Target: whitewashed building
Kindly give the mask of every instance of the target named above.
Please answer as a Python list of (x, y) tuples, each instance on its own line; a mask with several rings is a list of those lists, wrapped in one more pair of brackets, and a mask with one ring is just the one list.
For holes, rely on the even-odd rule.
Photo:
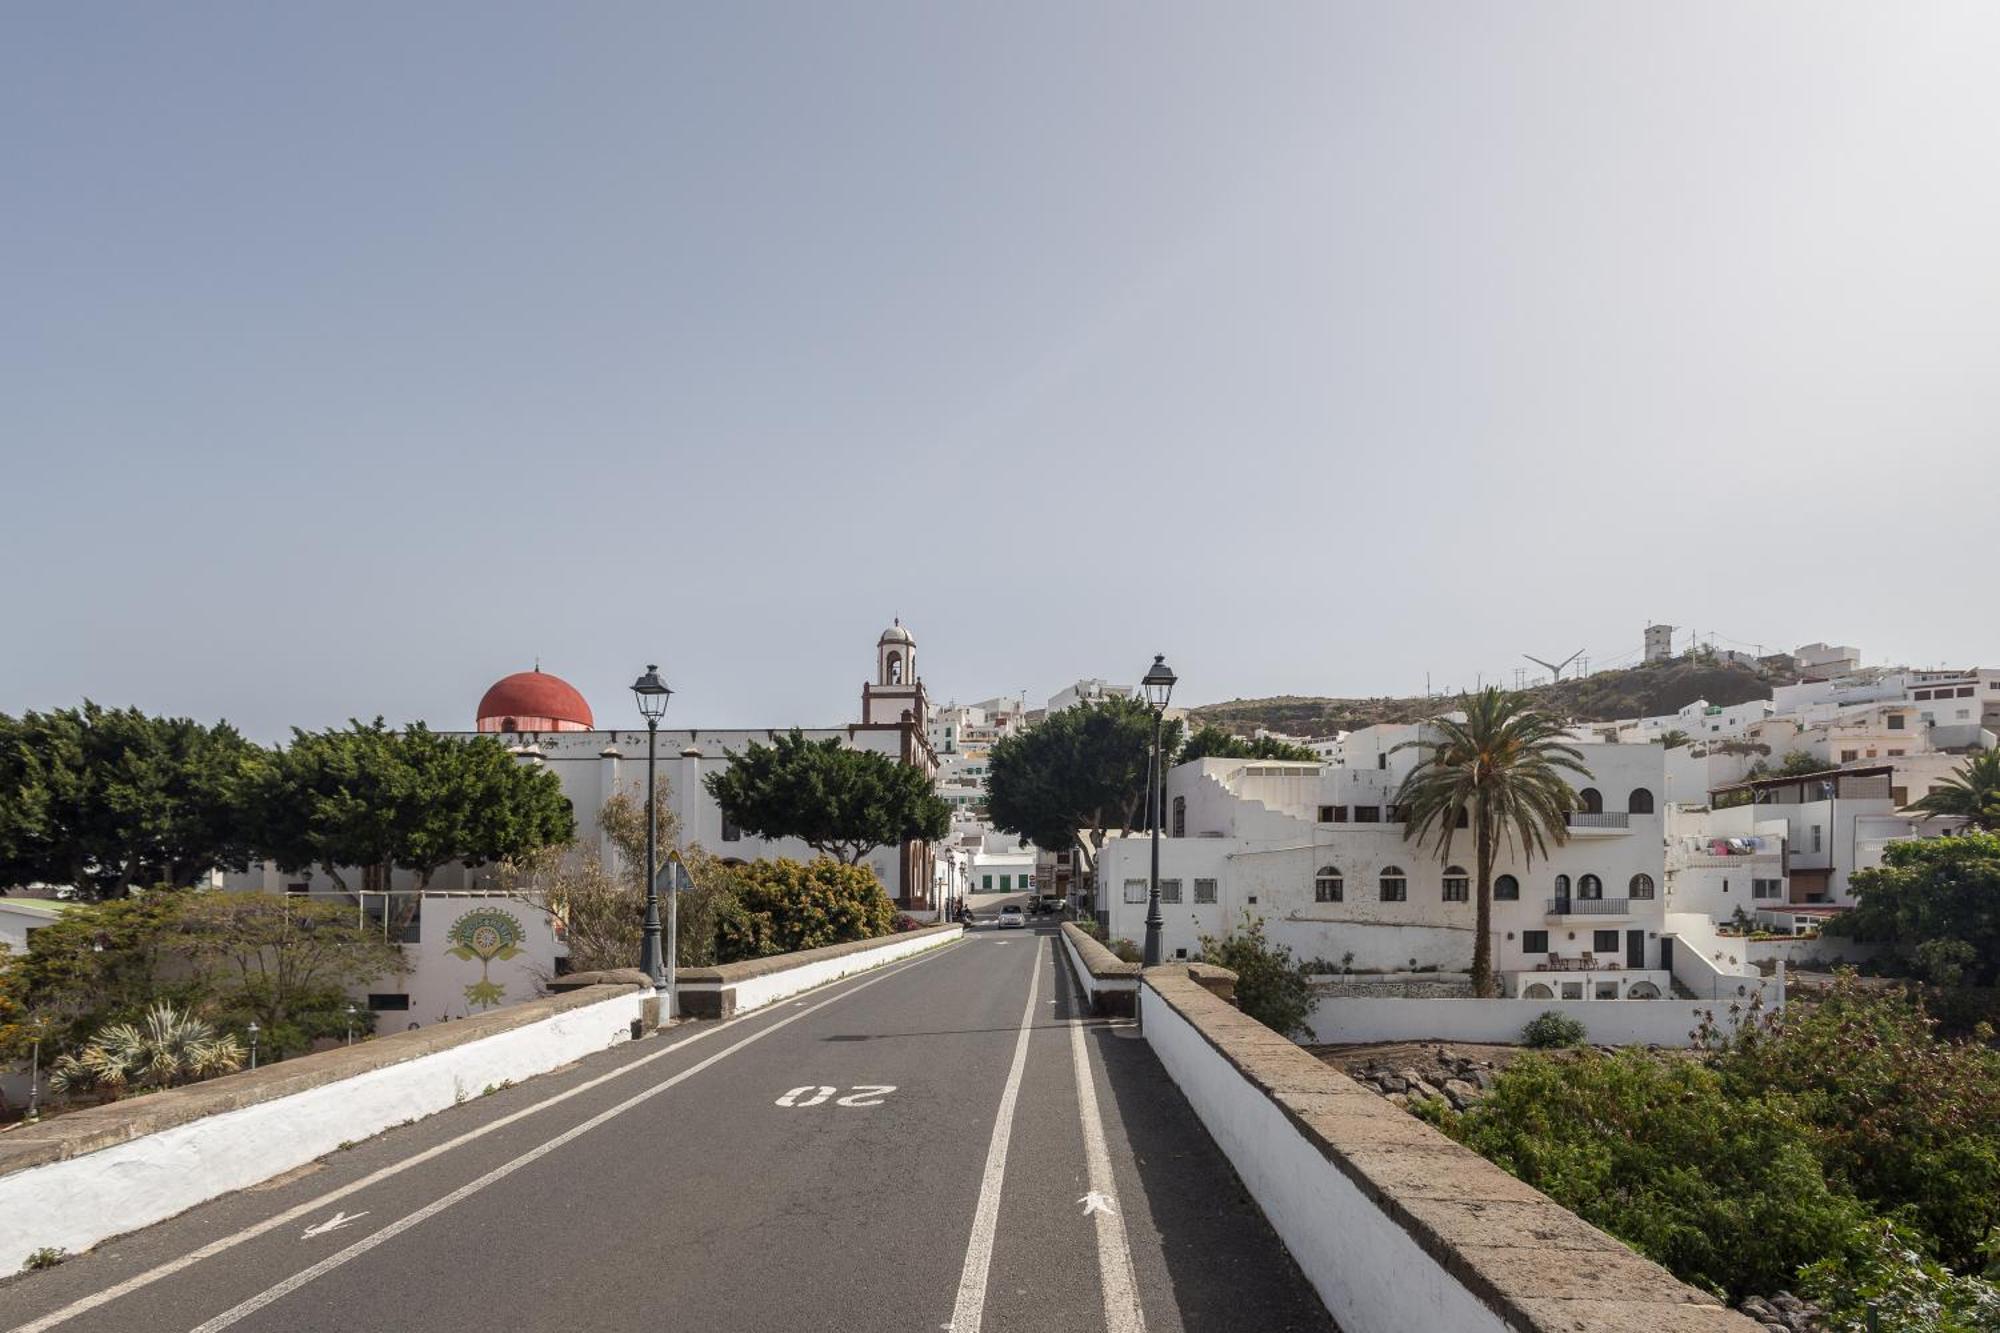
[[(1463, 971), (1472, 959), (1474, 922), (1469, 833), (1453, 847), (1451, 864), (1438, 861), (1429, 843), (1408, 841), (1392, 798), (1405, 775), (1419, 762), (1417, 726), (1377, 726), (1350, 734), (1336, 765), (1205, 758), (1169, 773), (1161, 853), (1164, 952), (1169, 958), (1194, 954), (1202, 936), (1222, 936), (1248, 916), (1262, 920), (1268, 937), (1328, 969), (1361, 972)], [(1583, 808), (1569, 816), (1568, 841), (1530, 864), (1516, 853), (1495, 867), (1492, 957), (1506, 994), (1534, 998), (1659, 998), (1670, 991), (1671, 946), (1661, 949), (1665, 915), (1661, 751), (1656, 745), (1581, 745), (1590, 778), (1577, 783)], [(1097, 864), (1100, 906), (1113, 936), (1144, 939), (1151, 847), (1143, 834), (1110, 839)]]

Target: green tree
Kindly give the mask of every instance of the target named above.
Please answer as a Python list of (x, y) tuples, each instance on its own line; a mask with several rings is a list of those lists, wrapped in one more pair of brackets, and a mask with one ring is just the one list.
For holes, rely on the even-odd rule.
[(156, 891), (141, 897), (75, 905), (30, 935), (27, 950), (10, 956), (0, 978), (19, 1014), (44, 1025), (55, 1046), (81, 1044), (104, 1022), (139, 1019), (149, 1005), (163, 998), (183, 1003), (211, 1001), (214, 995), (202, 978), (189, 976), (174, 947), (175, 926), (185, 893)]
[(824, 854), (855, 865), (878, 847), (912, 841), (935, 841), (949, 834), (950, 809), (923, 771), (876, 752), (851, 749), (836, 738), (808, 741), (796, 727), (767, 747), (753, 742), (742, 754), (731, 754), (729, 767), (706, 776), (705, 785), (729, 820), (754, 835), (769, 839), (796, 838)]
[[(1886, 845), (1882, 866), (1855, 871), (1849, 880), (1856, 902), (1853, 910), (1832, 919), (1825, 927), (1829, 933), (1892, 941), (1900, 952), (1913, 959), (1956, 963), (1961, 980), (1988, 986), (2000, 981), (2000, 833), (1971, 833), (1947, 838), (1901, 840)], [(1948, 958), (1932, 945), (1938, 941), (1958, 942), (1968, 948), (1951, 951)]]
[[(1081, 845), (1095, 857), (1110, 829), (1135, 830), (1143, 826), (1155, 720), (1150, 708), (1136, 699), (1112, 699), (1058, 711), (1017, 735), (1000, 739), (990, 752), (988, 770), (988, 812), (996, 828), (1028, 839), (1045, 851), (1062, 852)], [(1182, 726), (1178, 721), (1166, 721), (1161, 728), (1162, 754), (1173, 755), (1180, 747)]]
[(342, 868), (360, 867), (368, 892), (385, 890), (389, 869), (399, 867), (415, 872), (421, 890), (442, 866), (458, 861), (470, 867), (525, 855), (540, 847), (569, 841), (575, 834), (574, 815), (554, 773), (522, 764), (492, 737), (460, 738), (441, 735), (419, 723), (402, 730), (390, 729), (380, 719), (316, 733), (295, 731), (291, 745), (267, 765), (255, 796), (251, 821), (258, 850), (288, 871), (318, 865), (342, 891), (348, 891)]
[(1306, 965), (1296, 960), (1287, 945), (1269, 943), (1264, 935), (1262, 922), (1245, 913), (1241, 924), (1221, 939), (1203, 935), (1200, 940), (1200, 960), (1236, 972), (1235, 1000), (1240, 1010), (1283, 1036), (1297, 1038), (1311, 1035), (1308, 1019), (1314, 1004)]
[(249, 854), (239, 813), (243, 791), (259, 771), (266, 753), (223, 722), (209, 727), (185, 718), (154, 718), (133, 709), (110, 710), (88, 701), (78, 708), (0, 718), (0, 889), (36, 882), (73, 885), (92, 898), (123, 897), (135, 887), (188, 886), (213, 867), (245, 865)]
[(718, 960), (724, 962), (878, 937), (893, 932), (895, 908), (875, 876), (867, 869), (822, 856), (807, 864), (786, 859), (762, 860), (734, 869), (736, 892), (742, 910), (719, 923)]
[(346, 989), (407, 971), (405, 952), (376, 929), (356, 921), (353, 911), (333, 902), (261, 893), (203, 893), (186, 895), (172, 921), (168, 947), (189, 960), (222, 1006), (247, 1014), (273, 1033), (273, 1050), (283, 1048), (274, 1030), (297, 1023), (302, 1014), (341, 1007)]
[(1248, 739), (1236, 736), (1212, 724), (1205, 724), (1192, 733), (1172, 763), (1182, 764), (1205, 758), (1236, 758), (1281, 761), (1316, 762), (1319, 757), (1306, 747), (1267, 736)]
[(1807, 751), (1795, 750), (1785, 755), (1776, 771), (1776, 777), (1802, 777), (1826, 771), (1830, 767)]
[(1909, 807), (1910, 811), (1927, 815), (1965, 818), (1975, 828), (1989, 832), (2000, 831), (2000, 751), (1986, 750), (1971, 757), (1951, 777), (1936, 785)]
[(1669, 729), (1660, 736), (1660, 743), (1664, 749), (1673, 749), (1689, 745), (1692, 739), (1686, 731), (1678, 729)]
[(1448, 863), (1462, 820), (1469, 829), (1474, 846), (1476, 912), (1472, 980), (1476, 996), (1489, 998), (1494, 992), (1491, 959), (1491, 894), (1494, 865), (1503, 849), (1515, 853), (1526, 863), (1567, 838), (1567, 813), (1576, 807), (1576, 794), (1562, 774), (1589, 775), (1576, 748), (1562, 741), (1563, 725), (1524, 695), (1489, 687), (1476, 694), (1459, 696), (1464, 721), (1438, 717), (1425, 726), (1431, 736), (1408, 743), (1421, 751), (1422, 759), (1400, 785), (1395, 800), (1403, 812), (1405, 840), (1431, 842), (1439, 859)]

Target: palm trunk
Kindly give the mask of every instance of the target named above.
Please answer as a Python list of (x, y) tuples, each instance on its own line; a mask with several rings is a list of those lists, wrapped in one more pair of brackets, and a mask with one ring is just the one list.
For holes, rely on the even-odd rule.
[(1475, 996), (1488, 999), (1493, 993), (1491, 926), (1491, 900), (1493, 849), (1492, 833), (1485, 810), (1475, 812), (1476, 864), (1476, 931), (1472, 967), (1472, 984)]

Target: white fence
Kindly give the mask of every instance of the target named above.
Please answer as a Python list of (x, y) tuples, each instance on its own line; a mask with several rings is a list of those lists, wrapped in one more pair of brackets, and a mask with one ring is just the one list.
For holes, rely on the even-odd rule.
[(1713, 1003), (1669, 1000), (1550, 1000), (1327, 997), (1318, 1001), (1308, 1020), (1315, 1043), (1336, 1044), (1431, 1040), (1499, 1044), (1519, 1043), (1524, 1026), (1544, 1012), (1560, 1013), (1584, 1024), (1590, 1044), (1687, 1047), (1702, 1014), (1714, 1010), (1718, 1022), (1728, 1023), (1728, 1014)]

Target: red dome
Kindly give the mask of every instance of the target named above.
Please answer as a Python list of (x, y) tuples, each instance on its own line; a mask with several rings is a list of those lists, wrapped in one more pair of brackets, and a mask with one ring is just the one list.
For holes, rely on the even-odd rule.
[(582, 695), (566, 681), (537, 669), (509, 675), (488, 688), (476, 711), (478, 732), (583, 731), (594, 729), (593, 715)]

